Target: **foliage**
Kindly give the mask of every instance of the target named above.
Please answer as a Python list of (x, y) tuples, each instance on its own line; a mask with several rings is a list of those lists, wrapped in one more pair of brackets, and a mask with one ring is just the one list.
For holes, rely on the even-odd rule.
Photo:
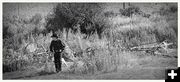
[[(103, 17), (102, 13), (103, 7), (102, 9), (102, 4), (96, 3), (86, 3), (88, 4), (80, 3), (61, 3), (56, 6), (54, 10), (54, 14), (51, 17), (47, 18), (47, 27), (46, 25), (47, 30), (51, 30), (55, 31), (59, 29), (62, 31), (64, 27), (67, 31), (70, 29), (75, 32), (77, 32), (78, 28), (83, 33), (90, 35), (96, 31), (100, 34), (102, 33), (103, 29), (104, 26), (102, 26), (104, 18)], [(79, 27), (76, 25), (80, 25)]]
[(145, 13), (141, 11), (139, 7), (131, 6), (125, 9), (121, 9), (119, 10), (122, 15), (124, 16), (128, 16), (129, 17), (133, 15), (142, 15), (144, 17), (148, 17), (148, 19), (150, 15)]

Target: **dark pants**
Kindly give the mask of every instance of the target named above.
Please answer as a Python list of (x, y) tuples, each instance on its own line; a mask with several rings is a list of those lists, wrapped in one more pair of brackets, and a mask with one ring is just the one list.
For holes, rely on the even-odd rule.
[(61, 67), (62, 62), (61, 61), (61, 52), (55, 52), (54, 55), (54, 60), (56, 71), (57, 72), (61, 71), (62, 70)]

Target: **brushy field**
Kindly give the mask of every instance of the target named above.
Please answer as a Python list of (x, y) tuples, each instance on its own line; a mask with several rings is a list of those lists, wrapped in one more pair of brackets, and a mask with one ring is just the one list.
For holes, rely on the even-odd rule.
[[(73, 34), (69, 36), (73, 36), (75, 37), (71, 40), (67, 41), (66, 45), (70, 45), (66, 47), (66, 52), (69, 54), (75, 53), (79, 53), (84, 56), (80, 58), (75, 56), (74, 60), (77, 62), (67, 62), (67, 64), (71, 67), (66, 67), (63, 63), (63, 72), (58, 74), (53, 73), (55, 72), (54, 63), (51, 61), (47, 63), (48, 62), (37, 62), (33, 63), (26, 57), (27, 56), (23, 57), (28, 59), (21, 59), (21, 61), (24, 60), (19, 66), (20, 70), (13, 72), (5, 73), (4, 72), (3, 78), (6, 79), (163, 79), (165, 78), (164, 74), (166, 68), (170, 68), (177, 67), (177, 50), (175, 49), (168, 49), (166, 54), (165, 52), (162, 53), (157, 55), (157, 54), (153, 55), (144, 51), (133, 51), (124, 50), (118, 47), (118, 46), (114, 47), (108, 44), (105, 39), (103, 40), (96, 40), (92, 42), (78, 38), (78, 36)], [(90, 46), (94, 50), (90, 52), (86, 52), (85, 48), (89, 48)], [(69, 57), (73, 59), (73, 55), (68, 55)], [(82, 48), (83, 53), (80, 53)], [(28, 62), (26, 65), (24, 61)], [(43, 59), (39, 61), (43, 61)], [(24, 68), (20, 67), (23, 66)], [(43, 44), (43, 42), (40, 43)]]
[[(67, 63), (70, 67), (66, 67), (63, 63), (63, 72), (56, 74), (54, 72), (55, 70), (52, 58), (52, 53), (43, 53), (48, 50), (50, 45), (52, 32), (45, 33), (41, 28), (45, 27), (46, 23), (42, 23), (42, 18), (38, 14), (30, 19), (26, 19), (14, 16), (13, 18), (3, 18), (3, 79), (165, 79), (164, 73), (166, 68), (170, 68), (177, 67), (177, 15), (176, 6), (171, 6), (160, 7), (158, 11), (154, 11), (149, 15), (144, 13), (137, 7), (130, 7), (120, 11), (120, 14), (110, 14), (102, 19), (106, 19), (106, 24), (105, 22), (104, 27), (108, 27), (102, 33), (100, 39), (98, 33), (96, 32), (88, 36), (80, 31), (79, 29), (75, 32), (69, 28), (68, 32), (66, 29), (55, 31), (59, 36), (66, 46), (64, 53), (65, 56), (73, 60)], [(168, 41), (173, 43), (173, 47), (166, 50), (168, 51), (157, 54), (150, 54), (143, 51), (130, 51), (130, 47), (139, 46), (143, 44), (155, 43), (159, 43), (165, 40), (169, 40)]]
[[(176, 55), (177, 51), (176, 50), (168, 53), (165, 55), (168, 55), (168, 57), (162, 55), (152, 56), (152, 55), (141, 52), (122, 52), (120, 56), (116, 56), (116, 58), (113, 58), (113, 56), (111, 56), (105, 60), (104, 61), (105, 65), (101, 65), (101, 67), (95, 70), (91, 69), (85, 71), (81, 65), (77, 70), (76, 68), (76, 72), (72, 72), (71, 70), (67, 70), (66, 66), (63, 65), (63, 72), (61, 73), (53, 73), (52, 71), (46, 72), (48, 71), (43, 71), (46, 69), (34, 69), (22, 71), (17, 71), (13, 72), (5, 73), (3, 77), (5, 79), (53, 79), (51, 80), (56, 79), (164, 79), (165, 77), (165, 69), (169, 68), (173, 68), (177, 67), (177, 60)], [(53, 63), (49, 64), (49, 65), (53, 66)], [(116, 59), (119, 61), (114, 61)], [(102, 70), (99, 69), (101, 68)], [(91, 73), (94, 72), (96, 73)]]

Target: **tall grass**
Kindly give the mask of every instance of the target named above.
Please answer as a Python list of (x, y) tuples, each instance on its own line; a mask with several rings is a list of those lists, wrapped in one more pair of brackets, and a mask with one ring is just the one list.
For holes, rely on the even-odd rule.
[[(71, 67), (71, 72), (74, 73), (91, 74), (102, 73), (113, 72), (118, 71), (118, 68), (130, 68), (137, 64), (135, 57), (134, 61), (132, 58), (137, 56), (129, 55), (125, 54), (132, 54), (127, 50), (134, 46), (138, 46), (142, 44), (157, 42), (161, 42), (165, 40), (169, 40), (172, 42), (177, 42), (177, 13), (170, 12), (170, 10), (163, 10), (164, 11), (168, 11), (168, 14), (161, 14), (164, 12), (153, 14), (153, 12), (149, 18), (138, 15), (133, 15), (129, 17), (127, 16), (119, 15), (107, 17), (108, 21), (103, 27), (107, 27), (102, 34), (101, 40), (96, 32), (87, 38), (83, 38), (87, 36), (80, 32), (80, 28), (75, 34), (71, 29), (67, 31), (65, 28), (63, 31), (56, 31), (60, 38), (66, 46), (65, 52), (69, 55), (69, 57), (75, 60), (74, 64)], [(36, 27), (30, 24), (27, 25), (25, 24), (24, 28), (16, 30), (14, 36), (7, 38), (7, 37), (3, 39), (3, 72), (9, 72), (23, 69), (27, 69), (28, 67), (32, 67), (41, 68), (46, 64), (45, 59), (46, 56), (42, 52), (49, 50), (49, 46), (51, 41), (51, 37), (52, 33), (48, 33), (44, 34), (43, 33), (31, 34), (33, 29), (27, 30), (23, 30), (29, 27)], [(91, 48), (90, 52), (86, 52), (88, 48)], [(9, 30), (9, 31), (12, 32), (14, 28)], [(73, 56), (77, 53), (77, 57)], [(19, 25), (24, 23), (20, 22)], [(51, 63), (47, 65), (52, 65)], [(20, 32), (23, 31), (23, 33)], [(43, 54), (37, 54), (41, 53)], [(53, 66), (48, 66), (51, 67)]]

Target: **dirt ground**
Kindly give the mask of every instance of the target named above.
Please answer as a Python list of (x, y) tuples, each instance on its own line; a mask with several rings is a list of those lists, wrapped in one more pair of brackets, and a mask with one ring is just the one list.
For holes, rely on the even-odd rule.
[[(66, 71), (64, 71), (60, 73), (39, 73), (39, 71), (38, 70), (34, 70), (18, 71), (5, 73), (3, 74), (3, 78), (4, 80), (9, 79), (39, 79), (43, 80), (45, 79), (49, 80), (60, 79), (71, 79), (69, 80), (76, 79), (90, 79), (88, 80), (97, 79), (110, 79), (117, 80), (122, 79), (120, 80), (133, 79), (157, 79), (157, 80), (161, 79), (165, 79), (165, 69), (177, 67), (177, 50), (169, 50), (169, 52), (165, 54), (157, 55), (147, 55), (137, 54), (140, 53), (144, 53), (142, 52), (129, 52), (125, 55), (128, 59), (128, 65), (130, 66), (125, 66), (119, 65), (116, 70), (116, 71), (111, 72), (92, 74), (94, 75), (76, 74), (69, 73)], [(135, 55), (137, 56), (134, 57), (134, 54)], [(133, 58), (132, 56), (133, 55)]]

